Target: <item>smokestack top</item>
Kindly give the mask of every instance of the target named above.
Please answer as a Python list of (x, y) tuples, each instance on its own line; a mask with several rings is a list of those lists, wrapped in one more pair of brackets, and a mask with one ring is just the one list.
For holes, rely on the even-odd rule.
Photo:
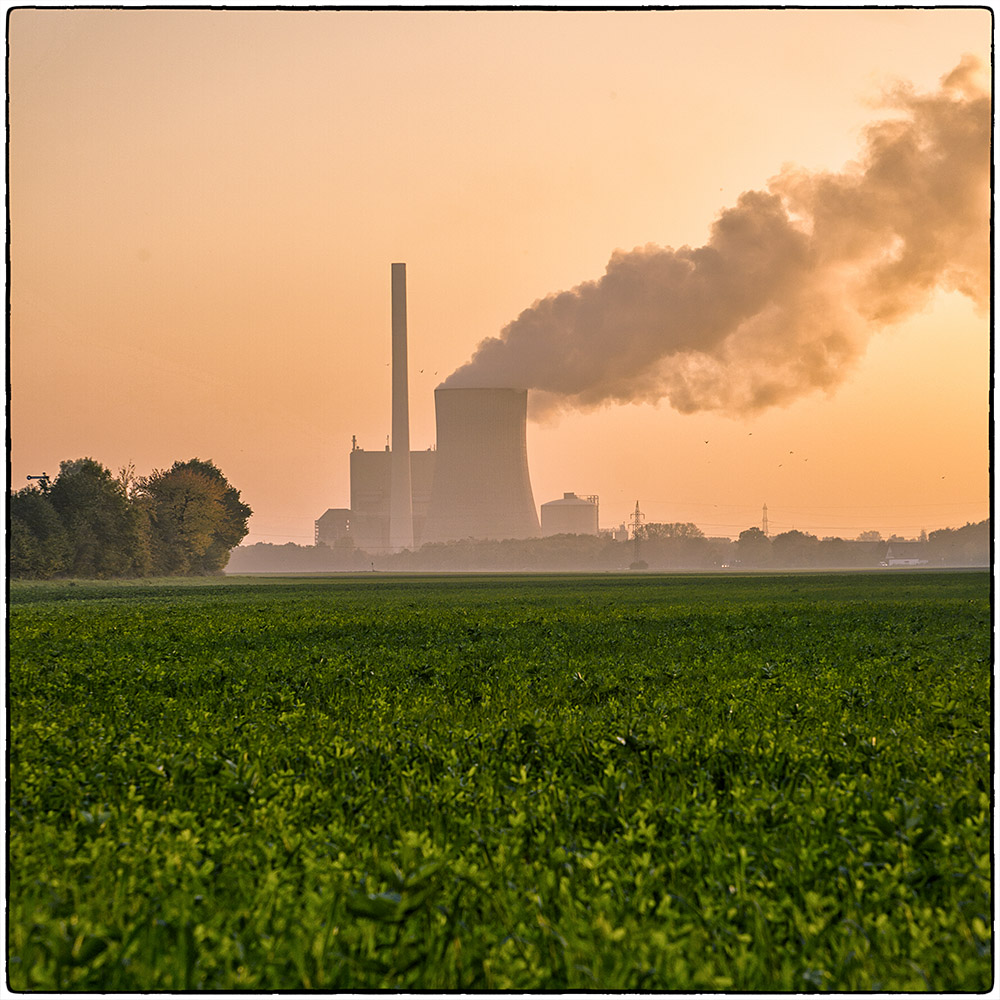
[[(523, 387), (473, 386), (453, 387), (449, 386), (438, 386), (434, 391), (437, 406), (446, 408), (451, 412), (466, 412), (468, 420), (478, 420), (489, 411), (496, 411), (498, 407), (503, 412), (526, 412), (528, 389)], [(440, 423), (437, 430), (440, 437), (441, 429)]]
[(453, 386), (442, 383), (435, 390), (435, 394), (440, 393), (477, 393), (481, 394), (492, 393), (504, 394), (507, 393), (517, 393), (526, 394), (528, 390), (526, 386), (512, 386), (474, 385)]

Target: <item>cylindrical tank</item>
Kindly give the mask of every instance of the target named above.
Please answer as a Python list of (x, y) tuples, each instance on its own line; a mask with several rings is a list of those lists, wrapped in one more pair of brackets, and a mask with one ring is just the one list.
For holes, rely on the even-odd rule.
[(541, 530), (543, 537), (559, 534), (580, 534), (597, 535), (599, 530), (598, 525), (598, 506), (595, 497), (580, 498), (574, 493), (564, 493), (562, 500), (550, 501), (541, 505)]
[(538, 537), (540, 530), (529, 477), (526, 446), (527, 390), (508, 388), (438, 388), (435, 392), (437, 448), (431, 504), (423, 536), (424, 541), (447, 541), (467, 538), (498, 539)]

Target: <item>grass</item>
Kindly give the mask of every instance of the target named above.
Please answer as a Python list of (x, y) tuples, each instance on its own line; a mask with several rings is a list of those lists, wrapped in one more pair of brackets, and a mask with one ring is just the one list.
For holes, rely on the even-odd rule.
[(982, 991), (992, 984), (990, 579), (988, 573), (885, 572), (746, 576), (621, 576), (232, 578), (221, 581), (11, 584), (9, 616), (9, 984), (16, 990), (479, 989)]

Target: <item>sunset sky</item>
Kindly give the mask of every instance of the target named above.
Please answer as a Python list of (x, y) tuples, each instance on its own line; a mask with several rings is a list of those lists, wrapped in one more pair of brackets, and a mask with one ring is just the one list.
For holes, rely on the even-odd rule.
[[(539, 299), (601, 279), (616, 250), (670, 260), (717, 241), (712, 225), (749, 190), (809, 199), (814, 177), (856, 176), (871, 124), (907, 113), (883, 96), (903, 83), (928, 96), (961, 64), (962, 94), (989, 89), (991, 22), (988, 10), (433, 11), (15, 10), (9, 20), (10, 378), (11, 488), (20, 489), (27, 474), (57, 474), (60, 460), (91, 456), (114, 470), (131, 461), (141, 475), (191, 457), (214, 460), (254, 510), (247, 541), (312, 543), (314, 522), (328, 507), (348, 507), (350, 443), (382, 449), (390, 430), (390, 264), (407, 263), (412, 448), (434, 445), (433, 389)], [(709, 535), (736, 535), (768, 512), (771, 529), (850, 537), (871, 529), (908, 536), (989, 516), (990, 327), (988, 309), (989, 192), (978, 165), (965, 180), (887, 195), (927, 229), (911, 237), (934, 246), (934, 274), (922, 270), (876, 318), (857, 320), (886, 290), (861, 280), (848, 250), (870, 239), (879, 199), (857, 218), (839, 209), (815, 225), (808, 260), (824, 259), (823, 288), (799, 295), (779, 356), (766, 322), (758, 316), (710, 356), (670, 354), (656, 362), (657, 389), (642, 375), (640, 401), (538, 394), (527, 434), (535, 504), (573, 492), (600, 495), (601, 527), (617, 526), (639, 504), (649, 521), (693, 521)], [(786, 384), (821, 332), (840, 323), (840, 310), (853, 310), (849, 351), (827, 353), (823, 378)], [(627, 350), (616, 326), (591, 330), (587, 348), (614, 364)], [(947, 239), (945, 260), (936, 238), (955, 215), (964, 228)], [(863, 251), (892, 265), (896, 244)], [(980, 281), (978, 303), (961, 276), (973, 270)], [(961, 161), (989, 164), (986, 143)], [(922, 202), (938, 192), (945, 210)]]

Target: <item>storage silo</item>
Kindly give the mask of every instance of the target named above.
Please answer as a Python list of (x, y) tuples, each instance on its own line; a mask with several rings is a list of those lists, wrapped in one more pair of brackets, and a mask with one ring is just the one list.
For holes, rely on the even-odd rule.
[(569, 491), (559, 500), (550, 501), (541, 505), (541, 530), (543, 537), (559, 534), (577, 534), (598, 535), (598, 505), (596, 496), (580, 497)]
[(538, 537), (540, 530), (529, 478), (526, 445), (527, 390), (508, 388), (438, 388), (435, 392), (437, 447), (432, 497), (423, 535), (423, 541), (449, 541), (467, 538), (498, 539)]

